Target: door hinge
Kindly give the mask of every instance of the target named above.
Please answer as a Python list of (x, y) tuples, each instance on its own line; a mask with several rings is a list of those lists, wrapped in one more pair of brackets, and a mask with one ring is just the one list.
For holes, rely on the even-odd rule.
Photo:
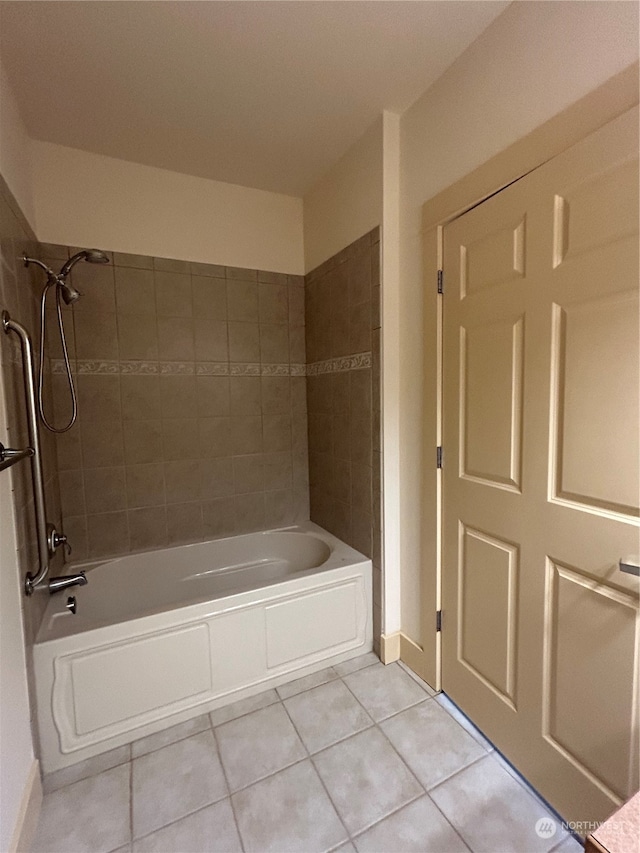
[(442, 630), (442, 612), (443, 611), (439, 610), (436, 613), (436, 632), (441, 632)]
[(444, 275), (443, 270), (438, 270), (437, 275), (437, 290), (438, 294), (443, 294), (443, 287)]
[(437, 449), (437, 467), (438, 469), (442, 469), (443, 465), (443, 450), (442, 446), (438, 446)]

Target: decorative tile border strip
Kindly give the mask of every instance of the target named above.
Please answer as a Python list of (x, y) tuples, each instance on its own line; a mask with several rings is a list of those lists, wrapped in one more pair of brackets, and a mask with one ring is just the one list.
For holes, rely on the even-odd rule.
[[(248, 363), (208, 362), (165, 362), (126, 360), (121, 361), (107, 360), (71, 360), (72, 372), (79, 375), (188, 375), (217, 376), (306, 376), (306, 364), (268, 364)], [(63, 359), (51, 359), (51, 373), (58, 375), (66, 372)]]
[(371, 352), (365, 352), (352, 355), (346, 356), (308, 364), (306, 368), (306, 375), (317, 375), (329, 373), (344, 372), (354, 370), (370, 368), (372, 364)]

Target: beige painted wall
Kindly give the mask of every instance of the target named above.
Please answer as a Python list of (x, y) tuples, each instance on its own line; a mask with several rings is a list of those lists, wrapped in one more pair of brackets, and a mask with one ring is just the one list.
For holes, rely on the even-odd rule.
[(400, 388), (400, 441), (394, 446), (385, 446), (385, 454), (397, 453), (400, 476), (400, 557), (402, 588), (402, 630), (414, 640), (420, 641), (420, 560), (433, 558), (433, 541), (421, 555), (419, 530), (424, 523), (420, 493), (420, 471), (435, 460), (421, 458), (422, 423), (435, 419), (435, 392), (422, 399), (422, 347), (432, 347), (434, 342), (426, 337), (423, 322), (423, 296), (428, 293), (428, 309), (435, 309), (435, 281), (424, 291), (421, 260), (420, 213), (424, 202), (635, 61), (638, 56), (638, 4), (624, 2), (518, 2), (511, 5), (425, 94), (401, 118), (400, 333), (397, 340), (385, 341), (385, 377)]
[(2, 65), (0, 63), (0, 173), (4, 178), (29, 223), (34, 230), (35, 214), (33, 199), (30, 153), (30, 141), (20, 114), (11, 88)]
[(296, 274), (304, 273), (302, 199), (190, 176), (94, 154), (45, 142), (33, 141), (31, 145), (36, 229), (39, 240), (59, 244), (100, 247), (108, 250)]
[(383, 126), (382, 115), (305, 196), (303, 200), (305, 271), (310, 271), (364, 234), (381, 224), (382, 215), (382, 150)]

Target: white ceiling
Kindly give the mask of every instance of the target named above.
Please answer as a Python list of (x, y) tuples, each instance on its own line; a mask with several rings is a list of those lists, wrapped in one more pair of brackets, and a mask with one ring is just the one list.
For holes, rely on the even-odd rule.
[(300, 196), (324, 174), (384, 109), (404, 112), (505, 8), (509, 2), (394, 1), (246, 2), (174, 2), (170, 1), (96, 2), (0, 2), (0, 54), (29, 133), (33, 138), (202, 177)]

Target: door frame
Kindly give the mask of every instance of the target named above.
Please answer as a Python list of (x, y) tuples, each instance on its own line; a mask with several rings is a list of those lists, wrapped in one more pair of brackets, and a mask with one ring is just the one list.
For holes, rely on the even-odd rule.
[(436, 690), (440, 690), (442, 677), (441, 636), (437, 629), (437, 614), (441, 609), (443, 496), (442, 473), (435, 465), (436, 448), (442, 444), (443, 295), (438, 294), (438, 271), (442, 269), (444, 227), (450, 222), (569, 148), (639, 103), (639, 62), (635, 63), (495, 156), (455, 183), (424, 203), (422, 210), (423, 274), (425, 298), (424, 313), (424, 375), (423, 392), (425, 401), (435, 398), (435, 420), (427, 418), (423, 426), (423, 469), (421, 551), (421, 644), (400, 633), (400, 659)]

